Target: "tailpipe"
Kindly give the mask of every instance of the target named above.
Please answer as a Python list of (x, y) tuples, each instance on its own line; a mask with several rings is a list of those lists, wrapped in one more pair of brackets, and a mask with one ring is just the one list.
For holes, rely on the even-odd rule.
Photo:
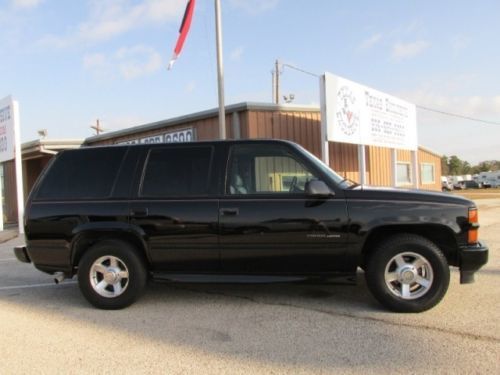
[(54, 280), (55, 284), (59, 284), (64, 280), (66, 279), (66, 275), (62, 272), (58, 272), (54, 274)]

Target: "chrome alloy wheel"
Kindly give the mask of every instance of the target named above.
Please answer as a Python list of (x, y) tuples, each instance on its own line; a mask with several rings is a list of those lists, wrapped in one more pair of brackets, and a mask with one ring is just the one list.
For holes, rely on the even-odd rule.
[(98, 258), (92, 265), (89, 273), (90, 283), (94, 291), (100, 295), (107, 298), (114, 298), (119, 296), (124, 293), (128, 286), (129, 282), (129, 272), (123, 261), (114, 256), (109, 255)]
[(431, 264), (426, 258), (419, 254), (412, 252), (402, 252), (390, 259), (386, 266), (384, 276), (385, 282), (391, 293), (403, 299), (410, 300), (416, 299), (425, 295), (430, 289), (433, 283), (434, 276)]

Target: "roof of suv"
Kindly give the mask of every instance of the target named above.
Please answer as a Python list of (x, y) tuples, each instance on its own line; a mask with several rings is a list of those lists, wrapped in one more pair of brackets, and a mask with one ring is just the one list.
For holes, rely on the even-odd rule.
[(107, 145), (85, 146), (85, 145), (80, 149), (86, 149), (116, 147), (149, 147), (172, 146), (181, 146), (198, 145), (202, 144), (206, 145), (227, 143), (231, 144), (254, 143), (279, 143), (293, 145), (297, 145), (295, 142), (287, 140), (277, 139), (261, 138), (263, 139), (240, 139), (236, 140), (232, 139), (228, 140), (204, 140), (188, 142), (157, 143), (141, 144), (119, 144)]

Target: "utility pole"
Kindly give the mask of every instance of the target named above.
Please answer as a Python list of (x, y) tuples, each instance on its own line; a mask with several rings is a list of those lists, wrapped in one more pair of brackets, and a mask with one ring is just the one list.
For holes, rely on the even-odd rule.
[(105, 130), (100, 126), (100, 122), (98, 118), (96, 121), (96, 125), (93, 125), (89, 127), (93, 129), (96, 131), (96, 135), (98, 135)]
[(280, 98), (280, 80), (279, 82), (280, 76), (279, 65), (279, 61), (277, 58), (275, 62), (274, 81), (274, 85), (275, 85), (274, 89), (274, 93), (275, 97), (274, 98), (275, 104), (279, 104)]
[[(316, 78), (320, 78), (320, 75), (314, 73), (297, 67), (282, 61), (281, 64), (277, 58), (275, 62), (275, 67), (272, 71), (272, 96), (274, 104), (279, 104), (280, 100), (280, 74), (284, 71), (285, 67), (290, 68), (299, 72), (312, 76)], [(288, 100), (293, 100), (295, 96), (291, 94)], [(280, 73), (280, 67), (282, 71)]]
[(219, 138), (223, 140), (226, 139), (225, 112), (224, 95), (224, 82), (223, 65), (222, 32), (221, 17), (220, 0), (214, 0), (215, 2), (216, 35), (217, 55), (218, 88), (219, 112)]

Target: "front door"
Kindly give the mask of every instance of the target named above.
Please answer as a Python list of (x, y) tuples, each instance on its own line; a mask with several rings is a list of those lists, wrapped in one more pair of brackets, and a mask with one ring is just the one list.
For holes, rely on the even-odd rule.
[(244, 143), (231, 146), (226, 182), (225, 193), (220, 202), (219, 214), (221, 257), (222, 270), (227, 273), (273, 274), (306, 273), (341, 271), (347, 242), (347, 215), (345, 199), (339, 193), (329, 198), (320, 199), (309, 196), (305, 193), (306, 184), (313, 179), (320, 179), (319, 173), (301, 158), (301, 154), (287, 145), (276, 143)]

